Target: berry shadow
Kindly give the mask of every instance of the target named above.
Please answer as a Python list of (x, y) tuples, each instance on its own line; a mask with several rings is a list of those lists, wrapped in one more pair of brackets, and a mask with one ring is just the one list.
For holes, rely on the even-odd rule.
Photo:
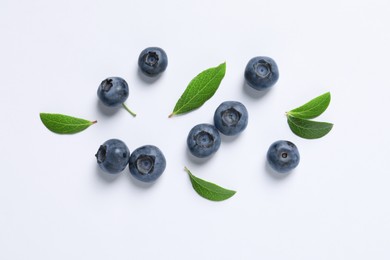
[(289, 176), (291, 175), (292, 171), (287, 173), (280, 173), (276, 171), (271, 168), (267, 161), (265, 161), (264, 167), (266, 172), (268, 176), (275, 180), (280, 180), (285, 179)]
[(213, 157), (215, 153), (207, 157), (203, 158), (199, 158), (193, 155), (192, 155), (187, 146), (185, 146), (186, 151), (186, 155), (187, 159), (193, 163), (198, 165), (205, 164), (207, 162)]
[(158, 179), (156, 181), (152, 182), (149, 183), (140, 181), (133, 177), (129, 171), (129, 170), (127, 167), (125, 170), (126, 172), (126, 176), (134, 186), (140, 189), (148, 189), (154, 185)]
[(228, 136), (220, 133), (221, 141), (221, 142), (229, 144), (235, 142), (236, 142), (236, 140), (240, 138), (240, 134), (239, 134), (232, 136)]
[(107, 173), (101, 170), (99, 166), (96, 163), (95, 169), (96, 175), (102, 180), (106, 183), (111, 183), (118, 179), (118, 178), (121, 174), (122, 173), (113, 174)]
[(260, 99), (264, 97), (270, 90), (271, 92), (272, 87), (269, 88), (264, 90), (260, 90), (260, 91), (253, 88), (248, 85), (244, 79), (242, 86), (242, 90), (244, 93), (244, 94), (253, 99)]
[(162, 77), (163, 73), (157, 75), (153, 77), (150, 77), (146, 75), (138, 68), (137, 67), (137, 72), (138, 76), (143, 82), (149, 84), (147, 85), (152, 85), (154, 83), (160, 78)]
[(97, 100), (97, 107), (98, 109), (101, 113), (102, 114), (107, 117), (110, 117), (118, 112), (119, 110), (123, 108), (122, 106), (118, 107), (109, 107), (105, 105), (99, 100)]

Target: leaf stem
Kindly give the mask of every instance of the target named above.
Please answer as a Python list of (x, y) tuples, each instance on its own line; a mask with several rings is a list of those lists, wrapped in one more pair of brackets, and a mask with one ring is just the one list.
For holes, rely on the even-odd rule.
[(185, 166), (184, 169), (188, 174), (191, 174), (190, 170)]
[(127, 111), (134, 117), (136, 117), (136, 113), (135, 113), (128, 108), (125, 103), (122, 103), (122, 105), (126, 110)]
[(93, 124), (95, 124), (99, 121), (95, 120), (90, 122)]

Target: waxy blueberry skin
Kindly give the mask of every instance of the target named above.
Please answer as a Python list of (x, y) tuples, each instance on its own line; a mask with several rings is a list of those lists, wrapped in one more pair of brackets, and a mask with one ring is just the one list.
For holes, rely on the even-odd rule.
[(114, 174), (123, 171), (126, 167), (128, 163), (130, 156), (130, 152), (128, 148), (124, 142), (118, 139), (109, 139), (100, 146), (95, 156), (98, 164), (100, 168), (104, 171), (108, 173)]
[(298, 149), (296, 145), (289, 141), (284, 140), (280, 140), (271, 144), (267, 153), (267, 160), (271, 168), (280, 173), (286, 173), (297, 167), (300, 161), (300, 155)]
[(225, 101), (219, 105), (214, 114), (214, 124), (217, 129), (223, 134), (229, 136), (233, 136), (238, 134), (245, 130), (247, 126), (248, 122), (248, 112), (246, 108), (242, 103), (235, 101)]
[(98, 96), (102, 103), (110, 107), (120, 106), (122, 104), (126, 101), (129, 95), (129, 90), (127, 82), (122, 78), (118, 77), (110, 77), (102, 81), (98, 88), (97, 93)]
[(146, 145), (140, 147), (133, 151), (130, 157), (129, 164), (129, 170), (133, 177), (134, 177), (140, 181), (150, 183), (148, 182), (153, 182), (157, 180), (163, 173), (166, 167), (166, 160), (162, 152), (158, 147), (151, 145)]
[(257, 90), (263, 90), (267, 89), (271, 87), (278, 81), (279, 77), (279, 72), (278, 67), (275, 61), (271, 58), (264, 56), (259, 56), (251, 59), (247, 64), (244, 75), (247, 84), (251, 87)]
[(215, 153), (219, 149), (221, 142), (220, 135), (216, 127), (210, 124), (198, 124), (191, 129), (188, 135), (187, 140), (187, 145), (192, 155), (199, 158), (204, 158), (209, 156)]
[(164, 50), (158, 47), (151, 47), (144, 49), (140, 54), (138, 60), (138, 65), (141, 71), (146, 75), (150, 77), (154, 77), (160, 74), (165, 71), (168, 65), (168, 60), (167, 55)]

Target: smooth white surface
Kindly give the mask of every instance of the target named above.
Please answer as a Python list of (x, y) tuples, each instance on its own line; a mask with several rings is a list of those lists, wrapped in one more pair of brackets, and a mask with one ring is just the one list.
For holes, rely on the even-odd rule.
[[(1, 144), (0, 219), (0, 259), (267, 259), (271, 260), (292, 259), (390, 259), (390, 223), (389, 118), (390, 2), (386, 0), (298, 1), (46, 1), (4, 1), (0, 3)], [(130, 177), (127, 169), (115, 179), (98, 171), (94, 155), (100, 144), (112, 137), (123, 139), (131, 150), (145, 144), (155, 144), (165, 153), (168, 165), (164, 174), (153, 186), (144, 186)], [(219, 152), (205, 163), (194, 160), (187, 154), (185, 140), (188, 132), (196, 123), (211, 122), (215, 108), (224, 100), (239, 100), (247, 106), (250, 115), (248, 129), (237, 138), (224, 138)], [(320, 140), (305, 140), (291, 134), (283, 113), (327, 91), (332, 91), (330, 108), (318, 119), (332, 122), (336, 125), (330, 134)], [(227, 73), (216, 95), (200, 109), (187, 115), (169, 119), (167, 117), (189, 81), (202, 70), (219, 64), (227, 61)], [(275, 59), (280, 68), (280, 80), (270, 92), (255, 96), (244, 88), (243, 72), (248, 59), (264, 54)], [(269, 145), (280, 138), (295, 142), (301, 152), (301, 163), (293, 173), (282, 179), (273, 177), (266, 168), (265, 155)], [(129, 82), (131, 94), (126, 104), (139, 114), (134, 119), (123, 109), (109, 115), (98, 103), (96, 90), (100, 82), (108, 76), (121, 76)], [(63, 136), (51, 133), (40, 122), (38, 112), (62, 113), (99, 121), (96, 125), (77, 135)], [(155, 82), (146, 82), (137, 71), (137, 58), (143, 48), (158, 45), (166, 50), (169, 60), (167, 71)], [(238, 191), (234, 197), (221, 203), (209, 202), (195, 194), (183, 169), (185, 165), (200, 177)]]

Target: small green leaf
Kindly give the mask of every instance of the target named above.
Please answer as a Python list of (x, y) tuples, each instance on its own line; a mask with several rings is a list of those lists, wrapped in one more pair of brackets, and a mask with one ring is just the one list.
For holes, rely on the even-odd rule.
[(331, 95), (329, 91), (311, 100), (305, 104), (286, 113), (289, 115), (293, 116), (297, 118), (306, 119), (311, 119), (319, 116), (320, 115), (326, 110), (329, 105), (331, 99)]
[(97, 123), (97, 121), (90, 121), (66, 115), (60, 114), (44, 113), (40, 113), (40, 117), (43, 124), (51, 131), (60, 134), (72, 134), (80, 132), (87, 128), (93, 124)]
[(202, 197), (212, 201), (222, 201), (227, 199), (233, 196), (236, 192), (236, 191), (226, 189), (219, 186), (213, 183), (208, 182), (197, 177), (193, 175), (187, 167), (185, 167), (185, 170), (188, 174), (190, 178), (193, 187), (196, 192)]
[(223, 63), (218, 66), (205, 70), (192, 79), (183, 93), (177, 102), (172, 112), (169, 117), (176, 115), (183, 114), (191, 111), (201, 106), (208, 100), (212, 97), (217, 90), (221, 82), (225, 75), (226, 69), (226, 63)]
[(307, 139), (315, 139), (320, 138), (324, 136), (328, 133), (329, 133), (333, 126), (333, 124), (325, 122), (320, 122), (304, 119), (294, 117), (290, 115), (287, 116), (288, 120), (288, 123), (293, 133), (294, 133), (300, 137)]

